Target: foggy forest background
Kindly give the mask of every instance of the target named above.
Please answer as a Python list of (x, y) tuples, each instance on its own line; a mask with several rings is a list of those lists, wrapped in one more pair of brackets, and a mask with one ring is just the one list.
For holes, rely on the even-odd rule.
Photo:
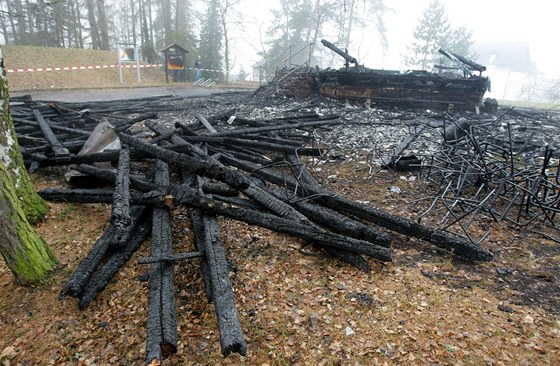
[[(242, 0), (4, 0), (0, 0), (0, 40), (3, 44), (47, 47), (88, 48), (103, 50), (115, 50), (117, 43), (138, 44), (143, 61), (150, 63), (161, 63), (161, 49), (173, 42), (188, 50), (190, 63), (200, 58), (205, 69), (220, 70), (212, 76), (218, 80), (228, 80), (230, 73), (247, 73), (255, 70), (244, 70), (239, 59), (240, 53), (250, 51), (260, 60), (253, 65), (244, 65), (253, 68), (260, 66), (261, 74), (270, 74), (285, 58), (290, 57), (292, 65), (307, 63), (323, 67), (340, 64), (337, 56), (320, 45), (320, 39), (325, 38), (351, 53), (363, 46), (364, 41), (374, 44), (382, 52), (388, 48), (387, 29), (383, 17), (394, 11), (382, 0), (277, 0), (269, 11), (263, 4), (263, 17), (247, 20), (246, 9), (256, 3)], [(431, 69), (439, 57), (436, 52), (440, 47), (467, 57), (477, 57), (471, 51), (473, 33), (466, 25), (453, 26), (447, 18), (443, 1), (433, 0), (420, 15), (406, 53), (402, 55), (403, 63), (411, 69)], [(548, 81), (549, 99), (559, 99), (558, 81)]]

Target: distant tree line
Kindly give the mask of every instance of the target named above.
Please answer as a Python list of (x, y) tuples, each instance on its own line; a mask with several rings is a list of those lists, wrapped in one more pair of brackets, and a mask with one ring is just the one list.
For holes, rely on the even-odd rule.
[[(332, 52), (321, 47), (313, 47), (318, 44), (321, 38), (326, 38), (342, 49), (347, 48), (352, 53), (357, 52), (357, 44), (352, 42), (353, 36), (359, 31), (369, 29), (369, 38), (366, 43), (371, 44), (381, 44), (383, 48), (387, 48), (386, 29), (383, 15), (392, 10), (385, 5), (383, 0), (371, 0), (367, 1), (351, 0), (278, 0), (279, 7), (273, 10), (273, 22), (266, 27), (261, 35), (261, 43), (255, 47), (262, 59), (263, 73), (270, 75), (278, 64), (289, 59), (292, 65), (300, 65), (311, 58), (311, 64), (327, 64), (332, 63), (336, 56)], [(305, 47), (313, 44), (311, 51)]]
[[(304, 47), (319, 44), (320, 38), (326, 38), (341, 48), (348, 48), (354, 56), (360, 57), (360, 46), (367, 48), (374, 44), (381, 45), (384, 50), (387, 46), (386, 29), (384, 18), (387, 13), (392, 11), (383, 0), (278, 0), (272, 12), (273, 20), (269, 25), (258, 19), (244, 19), (239, 10), (245, 0), (0, 0), (0, 30), (4, 44), (41, 46), (45, 47), (88, 48), (103, 50), (115, 49), (117, 43), (131, 43), (140, 45), (144, 60), (151, 63), (159, 61), (160, 55), (159, 50), (174, 42), (187, 49), (192, 62), (200, 57), (204, 68), (225, 71), (211, 76), (218, 79), (228, 76), (236, 64), (235, 55), (232, 51), (240, 38), (256, 39), (256, 34), (247, 35), (244, 30), (248, 22), (257, 23), (259, 28), (258, 41), (251, 43), (260, 58), (263, 74), (271, 74), (277, 65), (292, 56), (290, 66), (299, 65), (311, 59), (311, 64), (338, 64), (340, 60), (336, 55), (322, 47)], [(415, 53), (406, 60), (425, 66), (435, 47), (452, 45), (453, 50), (470, 46), (472, 33), (465, 28), (451, 29), (439, 0), (434, 0), (416, 29), (411, 49)], [(359, 39), (355, 34), (369, 34), (367, 39)]]
[(439, 0), (431, 0), (427, 8), (423, 11), (418, 23), (414, 29), (413, 38), (407, 48), (408, 52), (403, 56), (405, 65), (426, 70), (431, 68), (437, 61), (437, 59), (443, 57), (437, 52), (440, 48), (460, 55), (469, 58), (474, 58), (470, 50), (473, 43), (473, 31), (464, 26), (453, 28), (447, 17), (444, 4)]

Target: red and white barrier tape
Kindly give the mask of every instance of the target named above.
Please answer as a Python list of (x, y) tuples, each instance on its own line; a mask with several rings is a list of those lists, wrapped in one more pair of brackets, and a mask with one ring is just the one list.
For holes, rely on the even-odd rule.
[[(67, 71), (86, 70), (105, 69), (109, 69), (118, 68), (119, 66), (117, 63), (112, 65), (107, 65), (85, 66), (59, 67), (30, 68), (5, 69), (7, 73), (30, 72), (37, 72), (60, 71)], [(165, 64), (141, 64), (139, 68), (144, 68), (163, 67)], [(136, 68), (136, 64), (123, 64), (121, 68)], [(201, 69), (202, 71), (221, 72), (221, 70)], [(194, 68), (185, 68), (190, 70), (194, 70)]]
[[(67, 71), (84, 70), (107, 69), (118, 68), (119, 66), (118, 64), (106, 65), (84, 66), (60, 67), (29, 68), (6, 69), (6, 73), (27, 72), (37, 72), (60, 71)], [(162, 67), (164, 64), (141, 64), (140, 67), (141, 68)], [(136, 68), (136, 65), (128, 64), (123, 64), (122, 67), (125, 68)]]

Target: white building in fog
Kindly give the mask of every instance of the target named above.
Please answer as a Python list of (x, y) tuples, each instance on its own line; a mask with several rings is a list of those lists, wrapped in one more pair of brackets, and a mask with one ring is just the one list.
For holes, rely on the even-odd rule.
[(530, 46), (528, 42), (482, 42), (480, 43), (475, 43), (472, 47), (473, 52), (478, 56), (476, 62), (487, 67), (487, 71), (483, 74), (490, 77), (491, 81), (491, 91), (486, 93), (484, 96), (501, 100), (531, 100), (535, 89), (536, 79), (538, 72), (533, 61), (531, 59)]

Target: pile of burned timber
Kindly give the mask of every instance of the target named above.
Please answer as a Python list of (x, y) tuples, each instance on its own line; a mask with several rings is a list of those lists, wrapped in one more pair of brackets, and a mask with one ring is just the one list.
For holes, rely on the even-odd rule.
[[(345, 60), (345, 67), (338, 70), (324, 70), (300, 72), (295, 72), (285, 77), (279, 75), (278, 90), (287, 95), (302, 97), (317, 92), (321, 95), (337, 99), (356, 101), (368, 104), (378, 104), (382, 105), (393, 104), (417, 106), (421, 105), (446, 109), (450, 108), (475, 110), (484, 106), (483, 97), (490, 85), (489, 79), (480, 75), (487, 68), (450, 52), (440, 50), (441, 54), (449, 58), (455, 66), (446, 68), (446, 72), (436, 73), (420, 70), (411, 71), (404, 73), (394, 70), (383, 70), (371, 69), (359, 64), (355, 58), (326, 40), (321, 40), (323, 45), (339, 55)], [(448, 69), (455, 69), (460, 71), (462, 76), (452, 72)], [(479, 75), (472, 75), (476, 70)]]
[[(246, 353), (246, 344), (237, 314), (232, 286), (228, 277), (228, 263), (220, 236), (219, 216), (241, 221), (299, 238), (323, 250), (333, 257), (365, 271), (371, 270), (366, 256), (381, 261), (391, 261), (391, 231), (423, 240), (465, 258), (476, 261), (492, 260), (492, 253), (454, 234), (434, 229), (365, 204), (355, 202), (328, 191), (308, 172), (300, 156), (320, 156), (324, 151), (310, 143), (314, 129), (343, 123), (337, 115), (321, 116), (314, 113), (268, 120), (235, 119), (235, 127), (227, 123), (234, 117), (226, 114), (211, 119), (195, 112), (196, 122), (167, 126), (154, 120), (158, 116), (149, 111), (166, 109), (153, 101), (129, 102), (113, 101), (110, 108), (105, 104), (73, 105), (58, 103), (45, 104), (24, 100), (22, 104), (13, 107), (14, 120), (27, 164), (35, 169), (51, 165), (67, 166), (74, 172), (69, 178), (82, 184), (96, 181), (105, 184), (94, 188), (46, 189), (39, 192), (45, 199), (53, 201), (112, 204), (111, 216), (107, 228), (65, 284), (61, 294), (78, 297), (80, 308), (86, 308), (124, 263), (128, 261), (151, 233), (151, 251), (149, 257), (139, 258), (138, 263), (149, 265), (149, 296), (146, 349), (147, 364), (177, 350), (177, 335), (173, 271), (178, 262), (195, 258), (199, 260), (208, 299), (214, 304), (219, 326), (222, 354)], [(173, 246), (183, 238), (174, 238), (170, 226), (174, 218), (172, 209), (181, 205), (189, 207), (195, 239), (191, 251), (177, 252)]]

